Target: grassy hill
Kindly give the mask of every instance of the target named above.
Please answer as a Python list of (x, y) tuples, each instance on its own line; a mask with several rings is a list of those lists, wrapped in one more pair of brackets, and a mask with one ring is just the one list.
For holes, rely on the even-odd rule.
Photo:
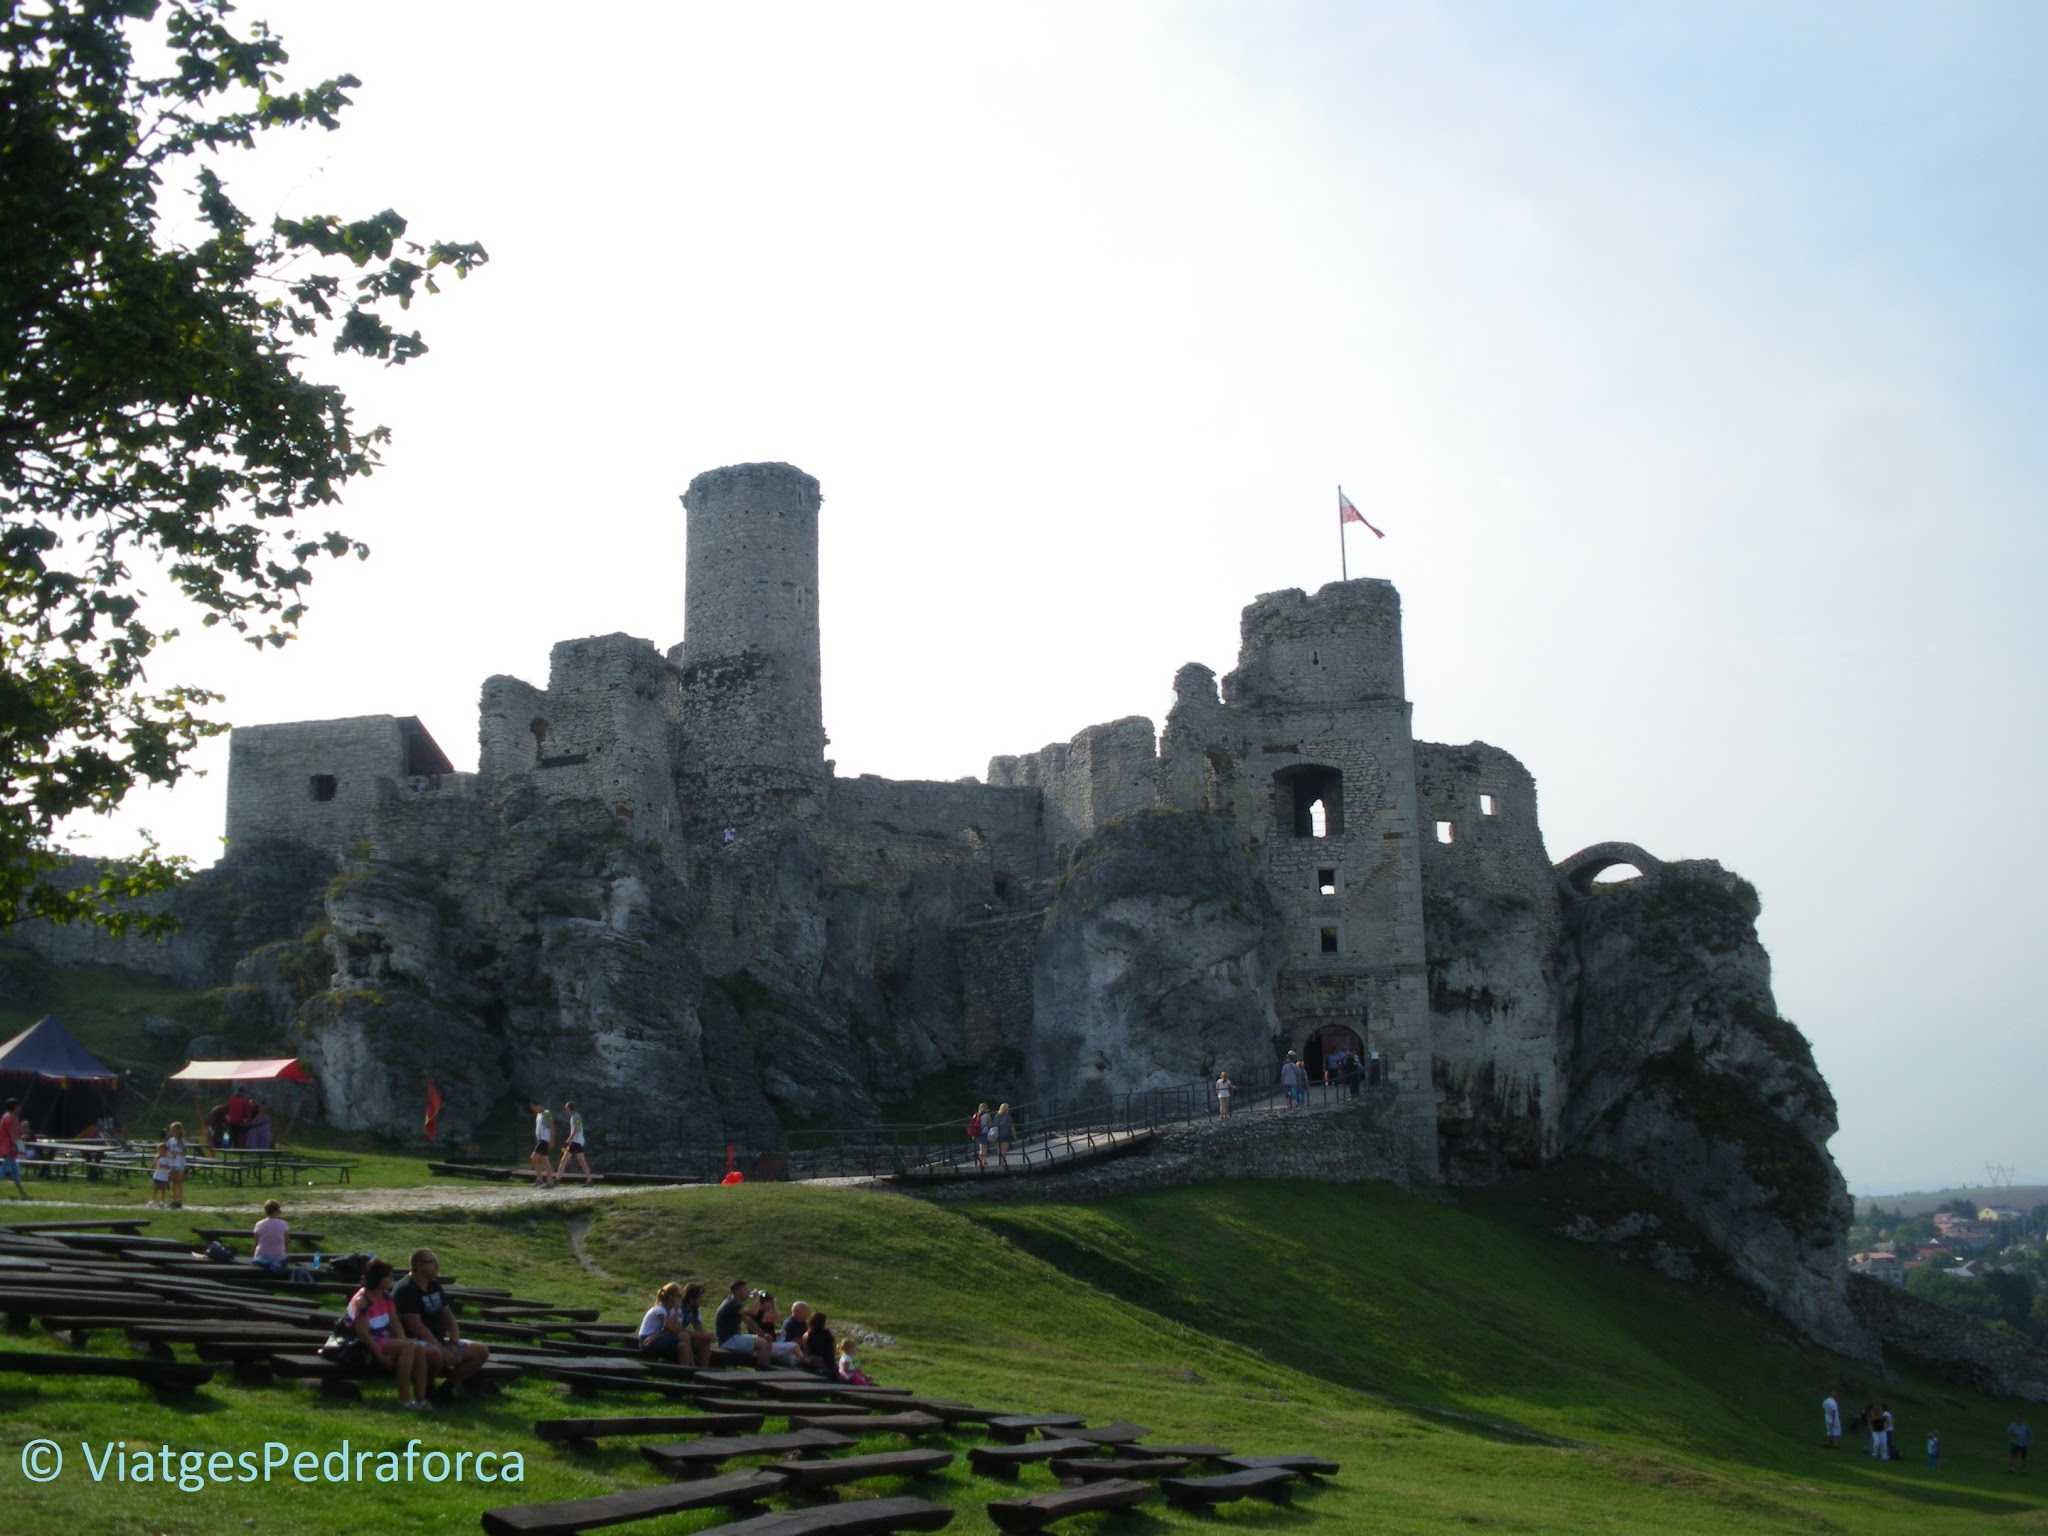
[[(466, 1280), (600, 1302), (612, 1317), (636, 1316), (656, 1282), (676, 1276), (760, 1282), (896, 1340), (867, 1354), (878, 1379), (1024, 1411), (1056, 1409), (1137, 1419), (1168, 1439), (1218, 1439), (1248, 1451), (1314, 1449), (1344, 1462), (1343, 1478), (1284, 1509), (1247, 1506), (1195, 1519), (1154, 1506), (1115, 1522), (1067, 1529), (1148, 1535), (1183, 1530), (1331, 1531), (1894, 1532), (2048, 1529), (2048, 1497), (2002, 1469), (2006, 1406), (1909, 1372), (1890, 1386), (1802, 1344), (1735, 1292), (1683, 1285), (1552, 1235), (1554, 1185), (1543, 1183), (1438, 1201), (1375, 1185), (1219, 1184), (1075, 1206), (932, 1206), (889, 1194), (785, 1186), (657, 1192), (574, 1212), (547, 1195), (500, 1216), (321, 1217), (328, 1248), (369, 1247), (393, 1256), (426, 1241)], [(131, 1532), (474, 1530), (477, 1512), (496, 1503), (574, 1496), (653, 1480), (629, 1444), (586, 1455), (542, 1448), (529, 1425), (563, 1410), (555, 1389), (536, 1382), (420, 1420), (401, 1415), (385, 1390), (354, 1406), (219, 1378), (191, 1408), (153, 1404), (130, 1385), (0, 1375), (0, 1530)], [(416, 1434), (439, 1448), (525, 1452), (523, 1487), (210, 1487), (196, 1494), (91, 1482), (79, 1467), (41, 1488), (20, 1478), (19, 1445), (39, 1436), (236, 1452), (276, 1439), (314, 1449), (395, 1445)], [(1911, 1459), (1891, 1466), (1819, 1448), (1818, 1399), (1839, 1379), (1845, 1404), (1888, 1395)], [(960, 1508), (953, 1531), (986, 1532), (983, 1501), (1018, 1489), (969, 1476), (963, 1465), (917, 1490)], [(708, 1512), (624, 1529), (667, 1536), (717, 1525)], [(1926, 1471), (1919, 1438), (1937, 1424), (1948, 1448), (1939, 1473)], [(1022, 1492), (1052, 1486), (1041, 1468), (1024, 1475)], [(626, 1396), (595, 1411), (635, 1412)], [(588, 1258), (571, 1252), (572, 1221)]]

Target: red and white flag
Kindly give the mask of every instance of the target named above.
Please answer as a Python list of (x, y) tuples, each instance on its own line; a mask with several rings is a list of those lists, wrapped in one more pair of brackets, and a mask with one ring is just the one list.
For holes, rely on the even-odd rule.
[(426, 1109), (423, 1127), (425, 1136), (430, 1140), (436, 1138), (438, 1117), (445, 1105), (445, 1101), (430, 1077), (426, 1085), (427, 1094)]
[(1364, 526), (1378, 538), (1384, 538), (1386, 534), (1368, 522), (1340, 488), (1339, 493), (1340, 515), (1340, 524), (1355, 522)]

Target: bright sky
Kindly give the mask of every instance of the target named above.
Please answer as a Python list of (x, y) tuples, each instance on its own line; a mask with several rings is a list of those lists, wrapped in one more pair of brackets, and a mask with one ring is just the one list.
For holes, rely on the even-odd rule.
[[(2048, 1181), (2048, 1050), (2031, 947), (2044, 850), (2044, 552), (2048, 11), (2034, 5), (1090, 4), (651, 4), (585, 8), (288, 2), (243, 10), (272, 20), (307, 77), (351, 71), (365, 80), (345, 127), (233, 165), (252, 213), (401, 209), (421, 234), (483, 241), (494, 259), (481, 276), (416, 311), (433, 355), (390, 373), (318, 360), (397, 441), (337, 520), (375, 555), (321, 574), (302, 641), (260, 658), (216, 635), (182, 642), (156, 671), (224, 688), (237, 724), (382, 712), (420, 715), (461, 767), (474, 766), (477, 690), (491, 672), (543, 682), (553, 640), (624, 629), (665, 647), (682, 638), (683, 486), (708, 466), (785, 458), (821, 479), (825, 713), (839, 772), (946, 779), (1127, 713), (1163, 718), (1180, 663), (1232, 664), (1239, 608), (1263, 591), (1336, 579), (1336, 482), (1389, 534), (1352, 543), (1353, 569), (1400, 585), (1417, 735), (1505, 746), (1535, 772), (1552, 857), (1609, 837), (1727, 864), (1759, 885), (1781, 1009), (1806, 1030), (1842, 1107), (1835, 1153), (1858, 1191), (1982, 1182), (1987, 1162)], [(208, 778), (147, 798), (78, 847), (115, 852), (139, 825), (209, 861), (223, 820), (224, 743)]]

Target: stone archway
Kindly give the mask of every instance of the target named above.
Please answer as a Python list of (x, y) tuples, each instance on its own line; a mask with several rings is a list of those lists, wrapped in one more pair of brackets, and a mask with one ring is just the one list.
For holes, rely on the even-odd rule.
[(1591, 845), (1554, 866), (1559, 879), (1581, 896), (1590, 895), (1593, 884), (1601, 873), (1618, 866), (1631, 866), (1646, 876), (1654, 875), (1662, 869), (1664, 863), (1636, 844), (1616, 841)]
[(1318, 1025), (1312, 1030), (1301, 1048), (1302, 1062), (1314, 1084), (1324, 1082), (1326, 1070), (1331, 1073), (1330, 1082), (1337, 1081), (1333, 1061), (1344, 1051), (1353, 1052), (1362, 1063), (1365, 1059), (1366, 1045), (1359, 1031), (1344, 1024), (1331, 1022)]

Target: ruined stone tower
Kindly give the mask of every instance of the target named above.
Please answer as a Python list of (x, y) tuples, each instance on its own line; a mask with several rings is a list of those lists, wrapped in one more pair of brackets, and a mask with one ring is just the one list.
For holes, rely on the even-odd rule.
[(709, 823), (764, 814), (802, 814), (819, 809), (825, 784), (818, 605), (818, 481), (785, 462), (730, 465), (697, 475), (681, 498), (688, 514), (684, 641), (668, 655), (682, 667), (682, 756), (678, 766), (690, 815)]

